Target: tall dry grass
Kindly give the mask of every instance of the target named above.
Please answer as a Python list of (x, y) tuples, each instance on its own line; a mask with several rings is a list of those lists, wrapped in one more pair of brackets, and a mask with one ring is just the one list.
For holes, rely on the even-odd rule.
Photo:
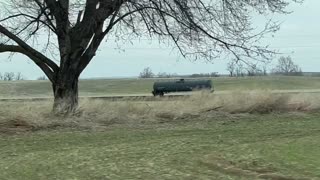
[(3, 102), (0, 103), (0, 132), (2, 126), (2, 131), (19, 127), (30, 129), (59, 128), (60, 126), (73, 128), (98, 128), (118, 125), (135, 126), (173, 121), (198, 119), (210, 113), (228, 113), (232, 114), (243, 113), (265, 113), (278, 112), (301, 111), (307, 112), (316, 111), (320, 108), (320, 95), (303, 93), (299, 94), (277, 94), (266, 91), (251, 91), (249, 92), (235, 92), (224, 94), (218, 94), (203, 92), (194, 93), (192, 96), (175, 99), (166, 97), (152, 101), (146, 101), (142, 98), (133, 101), (129, 99), (121, 101), (96, 100), (82, 99), (79, 108), (78, 112), (75, 116), (65, 117), (57, 117), (50, 113), (52, 104), (51, 102), (23, 102), (25, 103)]

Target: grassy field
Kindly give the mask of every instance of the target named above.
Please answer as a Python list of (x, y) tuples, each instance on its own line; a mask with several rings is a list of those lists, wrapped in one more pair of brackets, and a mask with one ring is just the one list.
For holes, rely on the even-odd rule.
[(0, 179), (191, 179), (288, 179), (320, 179), (320, 155), (319, 151), (320, 131), (319, 114), (304, 114), (294, 113), (282, 115), (278, 114), (260, 115), (227, 115), (211, 114), (212, 117), (204, 119), (197, 118), (154, 123), (150, 126), (142, 126), (138, 128), (122, 125), (113, 125), (102, 131), (83, 131), (68, 130), (44, 131), (14, 135), (0, 136), (1, 151), (0, 156)]
[[(143, 99), (114, 101), (81, 99), (79, 109), (74, 116), (66, 117), (56, 116), (50, 112), (52, 105), (52, 101), (6, 102), (0, 101), (0, 179), (103, 179), (235, 179), (251, 180), (262, 179), (281, 180), (320, 179), (320, 94), (299, 93), (295, 94), (274, 94), (268, 90), (320, 89), (319, 78), (293, 77), (264, 77), (260, 78), (215, 78), (214, 82), (217, 91), (231, 91), (226, 94), (199, 92), (187, 97), (176, 99), (164, 98), (147, 101)], [(83, 80), (80, 87), (82, 95), (103, 95), (139, 93), (147, 93), (152, 85), (153, 80)], [(48, 82), (40, 81), (21, 81), (23, 82), (0, 83), (1, 97), (15, 97), (50, 96), (50, 88)]]
[[(315, 89), (320, 89), (320, 77), (255, 77), (235, 78), (221, 77), (219, 78), (213, 78), (213, 83), (216, 91), (227, 91), (250, 90), (274, 90)], [(112, 95), (135, 94), (151, 94), (153, 83), (155, 81), (161, 81), (156, 79), (104, 79), (102, 80), (81, 80), (79, 86), (80, 92), (80, 96), (99, 96)], [(17, 82), (0, 82), (0, 98), (21, 97), (52, 97), (52, 92), (50, 83), (46, 81), (19, 81)]]

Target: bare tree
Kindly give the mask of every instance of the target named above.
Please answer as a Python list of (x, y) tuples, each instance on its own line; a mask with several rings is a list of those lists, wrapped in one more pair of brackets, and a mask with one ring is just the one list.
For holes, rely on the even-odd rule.
[(229, 76), (232, 77), (233, 77), (236, 69), (236, 64), (233, 60), (231, 63), (230, 61), (227, 65), (227, 71), (229, 72)]
[[(262, 0), (258, 1), (238, 0), (112, 0), (2, 0), (1, 4), (0, 17), (0, 52), (10, 52), (23, 54), (30, 58), (46, 75), (52, 84), (54, 99), (54, 110), (58, 112), (73, 112), (78, 105), (78, 80), (80, 75), (94, 57), (98, 48), (107, 35), (121, 39), (127, 39), (133, 37), (143, 37), (158, 38), (164, 42), (170, 38), (183, 56), (196, 59), (201, 57), (210, 61), (223, 55), (227, 57), (232, 56), (238, 60), (244, 60), (246, 56), (250, 59), (267, 59), (274, 53), (263, 46), (259, 46), (257, 42), (267, 33), (273, 32), (278, 29), (278, 25), (268, 21), (260, 33), (252, 25), (252, 16), (257, 14), (266, 15), (270, 13), (287, 13), (285, 9), (289, 2), (296, 2), (300, 0)], [(50, 58), (49, 53), (52, 47), (57, 49), (59, 55), (57, 60)], [(40, 47), (41, 41), (35, 41), (38, 36), (44, 39), (43, 34), (47, 35), (47, 41)]]
[(21, 72), (16, 73), (12, 72), (6, 72), (2, 75), (0, 72), (0, 80), (8, 81), (12, 81), (14, 80), (18, 81), (20, 80), (24, 80), (24, 78)]
[(5, 81), (13, 81), (15, 76), (16, 75), (12, 72), (6, 72), (5, 74), (4, 72), (3, 79)]
[(151, 68), (147, 67), (148, 68), (144, 68), (142, 72), (140, 73), (139, 77), (142, 78), (153, 78), (154, 77), (154, 73), (152, 72)]
[(267, 76), (268, 74), (268, 69), (270, 64), (269, 63), (271, 62), (263, 62), (262, 66), (261, 67), (262, 72), (264, 76)]
[(24, 78), (21, 72), (19, 72), (15, 74), (14, 79), (15, 80), (17, 81), (24, 80)]
[(41, 76), (36, 79), (38, 80), (47, 80), (46, 76)]
[(242, 63), (238, 63), (237, 62), (236, 66), (235, 70), (236, 68), (235, 72), (237, 77), (241, 77), (245, 76), (245, 69), (243, 64)]
[(273, 68), (273, 73), (277, 74), (288, 75), (302, 75), (302, 71), (300, 67), (294, 63), (291, 57), (289, 56), (285, 57), (280, 57), (278, 61), (278, 63), (274, 69)]
[(259, 76), (263, 75), (263, 70), (262, 70), (258, 67), (259, 66), (255, 64), (253, 65), (249, 65), (247, 68), (247, 75), (250, 76)]

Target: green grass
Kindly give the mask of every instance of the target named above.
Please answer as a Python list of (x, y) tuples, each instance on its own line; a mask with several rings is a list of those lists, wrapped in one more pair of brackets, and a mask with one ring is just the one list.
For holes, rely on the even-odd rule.
[(221, 78), (213, 79), (214, 84), (216, 89), (219, 90), (284, 90), (307, 89), (319, 89), (320, 87), (320, 78), (316, 77), (296, 77), (276, 76), (273, 76), (269, 77), (257, 77), (235, 78)]
[[(306, 89), (320, 89), (320, 77), (257, 77), (235, 78), (230, 78), (223, 77), (219, 78), (212, 78), (216, 91), (226, 91), (249, 90), (283, 90)], [(153, 83), (155, 81), (160, 81), (155, 79), (148, 79), (144, 80), (138, 79), (105, 79), (101, 80), (81, 80), (79, 86), (80, 92), (80, 96), (94, 96), (111, 95), (134, 94), (151, 94)], [(52, 92), (50, 83), (45, 81), (21, 81), (19, 82), (0, 82), (0, 98), (15, 97), (45, 97), (52, 96)]]
[[(35, 102), (21, 102), (15, 103), (2, 102), (0, 109), (0, 179), (132, 179), (258, 179), (292, 179), (297, 178), (320, 179), (320, 120), (317, 108), (318, 101), (312, 93), (307, 96), (291, 95), (296, 98), (292, 103), (315, 103), (311, 109), (316, 112), (295, 113), (289, 112), (263, 114), (228, 114), (229, 111), (213, 112), (204, 112), (200, 111), (195, 114), (192, 110), (219, 105), (219, 99), (227, 109), (246, 105), (251, 98), (239, 97), (238, 93), (231, 93), (229, 98), (214, 94), (218, 98), (210, 99), (206, 96), (184, 101), (156, 102), (103, 102), (84, 102), (85, 113), (75, 117), (62, 119), (48, 115), (51, 106), (49, 102), (42, 104)], [(252, 78), (214, 78), (213, 81), (216, 91), (259, 90), (271, 90), (320, 89), (320, 78), (302, 77), (254, 77)], [(141, 80), (135, 79), (110, 80), (81, 80), (80, 85), (80, 95), (84, 96), (101, 95), (142, 94), (151, 92), (154, 79)], [(20, 82), (0, 82), (0, 98), (21, 97), (46, 97), (51, 96), (51, 90), (49, 82), (43, 81), (22, 81)], [(269, 102), (264, 93), (260, 96), (255, 97), (258, 104), (265, 105)], [(32, 131), (30, 124), (35, 126), (38, 131)], [(306, 100), (310, 95), (313, 102)]]
[(295, 177), (320, 179), (320, 125), (319, 114), (270, 114), (268, 115), (219, 115), (201, 120), (192, 119), (184, 121), (174, 121), (163, 124), (156, 124), (152, 127), (144, 128), (135, 128), (122, 126), (109, 129), (101, 132), (91, 131), (87, 132), (62, 130), (54, 131), (43, 131), (18, 135), (5, 135), (0, 137), (0, 179), (258, 179), (258, 177), (268, 179), (277, 179)]

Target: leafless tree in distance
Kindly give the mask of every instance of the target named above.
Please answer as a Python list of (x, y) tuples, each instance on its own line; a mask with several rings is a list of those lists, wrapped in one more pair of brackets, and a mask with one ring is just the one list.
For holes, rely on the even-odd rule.
[(278, 59), (278, 63), (274, 69), (273, 68), (273, 73), (277, 74), (288, 75), (302, 75), (302, 71), (300, 67), (296, 64), (294, 62), (290, 56), (285, 57), (283, 56)]
[(263, 62), (262, 66), (261, 67), (262, 72), (264, 76), (267, 76), (268, 75), (268, 71), (270, 64), (270, 62)]
[(229, 72), (229, 76), (232, 77), (233, 77), (236, 69), (236, 64), (237, 66), (236, 62), (232, 61), (228, 63), (227, 66), (227, 71)]
[(253, 64), (255, 65), (251, 65), (247, 67), (247, 76), (262, 76), (263, 74), (263, 70), (261, 70), (257, 64)]
[(4, 72), (3, 79), (5, 81), (13, 81), (15, 76), (16, 75), (12, 72), (6, 72), (5, 74)]
[(16, 80), (17, 81), (24, 80), (24, 77), (21, 72), (16, 73), (12, 72), (6, 72), (2, 75), (0, 72), (0, 80), (8, 81), (12, 81)]
[[(252, 26), (252, 17), (260, 14), (262, 18), (274, 13), (287, 13), (286, 8), (290, 2), (298, 2), (302, 0), (261, 0), (257, 1), (239, 0), (106, 0), (1, 0), (0, 5), (0, 52), (10, 52), (23, 54), (30, 58), (46, 75), (51, 82), (54, 96), (54, 104), (53, 109), (57, 112), (72, 112), (76, 109), (78, 102), (78, 80), (80, 75), (94, 57), (100, 45), (106, 37), (112, 37), (118, 39), (123, 39), (143, 37), (148, 37), (165, 41), (171, 40), (182, 56), (197, 59), (201, 58), (209, 61), (222, 56), (233, 57), (237, 60), (256, 60), (267, 59), (274, 53), (265, 46), (260, 46), (258, 42), (265, 34), (278, 30), (278, 25), (268, 20), (264, 29), (258, 30)], [(56, 61), (50, 57), (48, 52), (51, 48), (55, 48), (60, 52)], [(36, 38), (47, 39), (44, 43)]]
[(24, 80), (24, 78), (21, 72), (19, 72), (15, 74), (14, 80), (18, 81), (23, 80)]
[(154, 73), (152, 71), (150, 67), (146, 67), (148, 68), (144, 68), (142, 72), (140, 73), (139, 78), (153, 78), (154, 77)]
[(36, 79), (39, 80), (47, 80), (46, 76), (40, 76)]
[(235, 72), (237, 77), (241, 77), (245, 76), (245, 68), (243, 64), (241, 63), (237, 63)]

